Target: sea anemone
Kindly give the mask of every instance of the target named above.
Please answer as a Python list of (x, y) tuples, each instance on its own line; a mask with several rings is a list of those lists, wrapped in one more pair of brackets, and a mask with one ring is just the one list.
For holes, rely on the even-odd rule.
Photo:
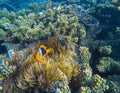
[[(73, 88), (75, 91), (76, 89), (78, 90), (81, 84), (79, 81), (80, 81), (80, 66), (77, 62), (77, 56), (74, 49), (65, 47), (65, 45), (61, 43), (61, 42), (58, 38), (55, 37), (51, 38), (48, 39), (43, 42), (38, 42), (40, 43), (34, 47), (30, 48), (29, 48), (23, 51), (22, 55), (26, 55), (27, 51), (30, 53), (27, 57), (21, 56), (24, 60), (23, 61), (21, 57), (21, 61), (22, 61), (20, 65), (17, 64), (17, 68), (6, 78), (5, 78), (3, 87), (5, 92), (3, 93), (5, 93), (9, 90), (6, 89), (11, 85), (11, 88), (8, 88), (12, 91), (9, 93), (17, 93), (15, 92), (13, 91), (19, 90), (19, 92), (18, 93), (28, 93), (28, 91), (31, 93), (36, 91), (39, 92), (47, 92), (52, 93), (50, 92), (60, 91), (63, 93), (71, 93), (71, 91), (69, 87)], [(39, 44), (43, 45), (44, 45), (52, 50), (51, 51), (44, 59), (44, 62), (40, 62), (35, 59), (34, 54), (36, 50), (36, 49)], [(12, 60), (13, 64), (14, 62), (13, 61), (13, 57)], [(73, 85), (74, 84), (76, 85)], [(62, 87), (59, 87), (60, 86)], [(68, 92), (65, 92), (66, 91)]]

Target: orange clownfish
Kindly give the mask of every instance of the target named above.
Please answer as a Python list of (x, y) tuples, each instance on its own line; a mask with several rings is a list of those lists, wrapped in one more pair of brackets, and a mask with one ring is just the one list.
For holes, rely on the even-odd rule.
[(39, 47), (37, 52), (35, 54), (35, 59), (39, 62), (44, 62), (45, 55), (46, 57), (50, 52), (52, 50), (48, 49), (47, 48), (45, 45), (40, 45), (40, 47)]

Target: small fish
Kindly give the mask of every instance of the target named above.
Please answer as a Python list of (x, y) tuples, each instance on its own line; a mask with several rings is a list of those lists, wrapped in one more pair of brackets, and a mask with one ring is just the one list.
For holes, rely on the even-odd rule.
[(50, 49), (46, 49), (48, 48), (44, 45), (40, 45), (40, 47), (39, 47), (37, 52), (35, 54), (35, 59), (39, 62), (44, 62), (44, 58), (49, 54), (51, 50)]

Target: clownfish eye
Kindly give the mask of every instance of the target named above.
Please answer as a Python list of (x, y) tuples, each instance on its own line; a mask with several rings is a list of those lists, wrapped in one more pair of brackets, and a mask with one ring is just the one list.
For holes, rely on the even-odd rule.
[(41, 48), (42, 55), (46, 54), (46, 50), (43, 48)]

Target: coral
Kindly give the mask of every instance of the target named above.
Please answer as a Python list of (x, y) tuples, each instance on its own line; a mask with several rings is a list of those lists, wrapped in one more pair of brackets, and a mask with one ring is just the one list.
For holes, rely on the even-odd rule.
[(110, 93), (108, 92), (113, 93), (119, 93), (120, 91), (119, 86), (120, 88), (120, 78), (119, 80), (120, 76), (120, 75), (110, 75), (112, 76), (109, 75), (107, 79), (109, 82), (108, 81), (109, 86), (109, 90), (106, 92)]
[(80, 59), (82, 63), (89, 63), (89, 61), (91, 57), (91, 53), (90, 53), (88, 48), (83, 46), (80, 46), (79, 50), (80, 54)]
[(23, 9), (21, 10), (17, 12), (16, 11), (16, 16), (24, 16), (29, 14), (33, 11), (29, 10)]
[(41, 7), (38, 7), (38, 3), (30, 3), (28, 7), (31, 9), (33, 10), (31, 11), (38, 12), (41, 10)]
[(93, 76), (91, 81), (89, 82), (88, 86), (84, 86), (80, 87), (79, 93), (104, 93), (104, 91), (108, 90), (109, 87), (108, 86), (106, 83), (106, 80), (102, 78), (98, 75), (97, 74)]
[(81, 26), (81, 29), (79, 29), (79, 35), (80, 39), (87, 37), (86, 36), (86, 32), (85, 28)]
[[(120, 65), (119, 62), (116, 61), (109, 57), (102, 57), (99, 61), (99, 62), (96, 66), (99, 72), (104, 73), (119, 73), (120, 69), (119, 70)], [(114, 70), (115, 69), (117, 70)]]
[(10, 12), (5, 8), (1, 10), (0, 13), (0, 17), (4, 17), (10, 20), (11, 23), (13, 23), (16, 17), (16, 13), (14, 12)]
[(89, 64), (89, 61), (91, 57), (91, 53), (89, 51), (87, 47), (82, 46), (81, 45), (79, 49), (80, 55), (80, 64), (82, 64), (80, 71), (81, 71), (80, 75), (81, 79), (81, 81), (80, 79), (81, 85), (79, 91), (81, 93), (104, 93), (104, 91), (108, 90), (108, 86), (106, 82), (106, 80), (105, 80), (98, 75), (97, 74), (93, 75), (92, 74), (92, 70)]
[(44, 2), (35, 3), (31, 3), (27, 6), (34, 12), (37, 13), (43, 11), (41, 10), (45, 10), (51, 8), (53, 6), (53, 2), (51, 1), (42, 1)]
[(18, 37), (16, 38), (23, 41), (24, 40), (25, 42), (26, 38), (28, 38), (27, 34), (26, 33), (29, 28), (30, 27), (24, 26), (20, 26), (20, 27), (12, 30), (12, 35), (13, 39), (14, 37)]
[[(3, 90), (3, 86), (2, 83), (5, 78), (16, 69), (16, 68), (8, 63), (8, 61), (2, 60), (0, 60), (0, 93), (3, 93), (2, 90)], [(1, 59), (4, 58), (3, 56)]]
[(82, 78), (80, 79), (81, 85), (85, 85), (89, 82), (91, 81), (92, 75), (92, 70), (89, 65), (90, 64), (83, 64), (83, 65), (80, 70), (81, 70), (80, 77)]
[(99, 21), (91, 15), (88, 14), (87, 11), (84, 10), (82, 6), (80, 6), (73, 4), (73, 5), (66, 7), (68, 6), (64, 6), (60, 9), (63, 11), (64, 11), (64, 13), (73, 15), (78, 17), (78, 21), (86, 25), (87, 26), (98, 26), (99, 25)]
[(112, 47), (109, 45), (107, 46), (103, 46), (99, 47), (98, 52), (99, 50), (100, 55), (104, 56), (109, 55), (110, 55), (112, 51)]
[(103, 93), (104, 93), (104, 91), (108, 90), (109, 87), (108, 86), (106, 83), (106, 80), (102, 78), (98, 75), (97, 74), (92, 77), (92, 82), (91, 80), (90, 86), (92, 90), (92, 93), (100, 93), (98, 92)]
[(8, 20), (10, 19), (8, 19), (4, 17), (2, 19), (1, 17), (0, 24), (1, 29), (6, 30), (11, 28), (11, 22)]
[(6, 32), (2, 29), (0, 29), (0, 35), (1, 39), (0, 37), (1, 40), (4, 39), (5, 35), (6, 37)]
[(0, 11), (0, 16), (3, 17), (7, 17), (9, 13), (9, 11), (5, 8)]
[(66, 84), (61, 84), (59, 88), (56, 89), (55, 93), (71, 93), (71, 91), (68, 85)]
[[(6, 37), (12, 37), (8, 39), (10, 40), (14, 40), (18, 39), (21, 42), (28, 41), (30, 42), (36, 40), (47, 38), (52, 36), (56, 36), (60, 35), (64, 36), (64, 35), (69, 37), (69, 36), (71, 37), (71, 41), (69, 42), (77, 42), (78, 39), (76, 38), (84, 38), (86, 35), (86, 31), (83, 26), (79, 22), (78, 17), (73, 15), (67, 14), (60, 8), (60, 11), (59, 8), (58, 10), (59, 6), (55, 7), (56, 8), (51, 7), (48, 9), (44, 9), (44, 11), (43, 11), (40, 9), (31, 10), (24, 10), (14, 13), (16, 12), (7, 12), (8, 14), (7, 16), (3, 15), (2, 14), (2, 19), (0, 20), (2, 24), (1, 25), (4, 31), (7, 30), (5, 34), (8, 36)], [(39, 7), (38, 3), (37, 5), (35, 4), (36, 7)], [(46, 3), (45, 4), (45, 5), (48, 4), (48, 6), (50, 2)], [(2, 20), (7, 20), (3, 22)], [(62, 7), (65, 8), (67, 9), (67, 7)], [(30, 12), (32, 11), (32, 13)], [(34, 4), (33, 5), (34, 7)]]
[(9, 13), (7, 18), (9, 19), (12, 24), (15, 22), (16, 16), (17, 16), (15, 12), (10, 12), (12, 13)]
[(24, 16), (18, 16), (18, 20), (17, 18), (15, 21), (16, 26), (24, 26), (31, 27), (32, 25), (35, 21), (35, 19), (36, 15), (33, 13), (28, 14), (30, 15)]
[(8, 61), (2, 61), (0, 67), (0, 73), (4, 76), (6, 76), (13, 72), (16, 68), (16, 67), (9, 64)]
[(91, 89), (89, 87), (83, 86), (81, 87), (80, 88), (79, 93), (91, 93)]

